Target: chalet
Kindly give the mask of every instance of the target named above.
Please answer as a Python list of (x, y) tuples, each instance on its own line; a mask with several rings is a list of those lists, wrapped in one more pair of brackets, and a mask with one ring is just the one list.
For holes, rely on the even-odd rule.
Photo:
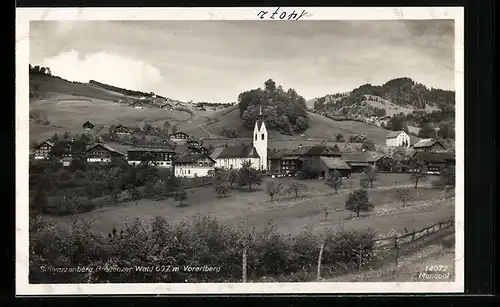
[(446, 151), (446, 147), (439, 141), (435, 139), (430, 138), (428, 139), (423, 139), (413, 145), (414, 150), (417, 152), (444, 152)]
[(326, 174), (324, 168), (324, 164), (321, 160), (321, 157), (340, 157), (341, 153), (331, 148), (324, 145), (313, 145), (315, 146), (300, 147), (294, 150), (285, 151), (281, 160), (281, 171), (293, 173), (300, 170), (308, 174), (308, 176), (318, 177), (324, 177)]
[(365, 152), (342, 153), (342, 159), (347, 162), (350, 167), (352, 172), (363, 172), (368, 166), (373, 168), (379, 166), (382, 160), (381, 159), (385, 156), (382, 154), (377, 152), (367, 151), (363, 151)]
[(87, 162), (96, 163), (102, 163), (111, 162), (111, 158), (124, 158), (125, 154), (120, 152), (113, 148), (105, 144), (101, 143), (97, 143), (87, 148)]
[(183, 132), (175, 132), (170, 135), (170, 140), (174, 142), (185, 142), (190, 139), (190, 136), (187, 134)]
[(342, 177), (351, 177), (351, 167), (345, 161), (338, 157), (326, 157), (322, 156), (320, 159), (321, 163), (319, 167), (321, 171), (320, 177), (328, 178), (328, 177), (332, 176), (334, 172), (339, 172)]
[(209, 176), (209, 172), (214, 170), (215, 164), (217, 162), (205, 153), (187, 153), (174, 161), (174, 170), (175, 176), (180, 177), (205, 177)]
[(427, 151), (423, 152), (416, 152), (409, 160), (409, 164), (410, 168), (416, 165), (417, 161), (421, 161), (426, 168), (428, 172), (433, 172), (439, 173), (443, 171), (446, 167), (451, 166), (455, 166), (455, 156), (453, 153), (445, 152), (434, 152)]
[(92, 130), (94, 127), (94, 125), (88, 121), (86, 121), (82, 126), (84, 130)]
[(132, 165), (137, 165), (142, 162), (146, 162), (151, 164), (157, 167), (164, 168), (170, 168), (173, 166), (172, 162), (174, 159), (176, 154), (174, 148), (170, 146), (146, 146), (144, 147), (135, 147), (127, 149), (127, 155), (128, 163)]
[(67, 157), (71, 158), (72, 157), (78, 157), (83, 158), (86, 154), (86, 142), (81, 140), (63, 140), (59, 141), (55, 141), (53, 147), (48, 155), (60, 158)]
[(48, 159), (49, 157), (50, 151), (51, 153), (53, 146), (54, 148), (54, 143), (50, 141), (46, 140), (38, 145), (34, 148), (34, 159)]
[(113, 132), (120, 135), (130, 135), (133, 131), (133, 129), (131, 128), (120, 124), (114, 127), (113, 126), (112, 132)]
[(408, 134), (407, 134), (403, 131), (391, 131), (386, 137), (386, 146), (389, 147), (410, 147), (410, 138)]

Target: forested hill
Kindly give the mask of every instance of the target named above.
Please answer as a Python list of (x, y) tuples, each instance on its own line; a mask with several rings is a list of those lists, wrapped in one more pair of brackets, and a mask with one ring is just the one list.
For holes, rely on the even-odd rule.
[(288, 89), (286, 92), (281, 85), (277, 85), (271, 78), (265, 82), (265, 88), (254, 89), (241, 93), (238, 98), (238, 104), (240, 113), (240, 117), (243, 122), (245, 128), (252, 130), (255, 122), (258, 118), (261, 107), (263, 116), (266, 121), (266, 125), (268, 129), (278, 131), (283, 134), (290, 135), (304, 131), (309, 127), (308, 120), (307, 110), (304, 97), (300, 96), (294, 89)]
[(94, 80), (90, 80), (88, 84), (118, 93), (129, 96), (140, 96), (151, 97), (155, 95), (156, 97), (161, 98), (166, 98), (164, 97), (163, 97), (151, 92), (149, 93), (144, 92), (135, 90), (131, 90), (118, 87), (99, 82)]
[(455, 92), (441, 89), (429, 88), (422, 84), (416, 82), (409, 78), (398, 78), (389, 81), (381, 86), (366, 84), (354, 89), (348, 94), (335, 94), (317, 98), (314, 104), (314, 109), (328, 108), (337, 109), (359, 103), (365, 100), (367, 95), (371, 97), (378, 97), (383, 100), (386, 100), (401, 107), (410, 107), (414, 109), (424, 109), (429, 106), (441, 109), (454, 109), (455, 105)]

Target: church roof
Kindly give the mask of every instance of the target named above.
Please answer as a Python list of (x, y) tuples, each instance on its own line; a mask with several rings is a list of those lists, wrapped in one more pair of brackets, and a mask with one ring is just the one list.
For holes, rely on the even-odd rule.
[(242, 144), (238, 145), (225, 147), (223, 151), (216, 157), (220, 159), (235, 158), (259, 158), (259, 156), (255, 148), (255, 147), (249, 145)]

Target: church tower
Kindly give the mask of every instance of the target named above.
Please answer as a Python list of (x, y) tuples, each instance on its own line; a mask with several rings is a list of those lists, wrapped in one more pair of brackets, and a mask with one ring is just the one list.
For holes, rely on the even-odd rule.
[(268, 135), (264, 120), (263, 119), (262, 110), (262, 106), (260, 106), (259, 115), (257, 120), (255, 124), (253, 136), (253, 145), (257, 152), (260, 157), (260, 170), (268, 170), (268, 161), (267, 157), (268, 149)]

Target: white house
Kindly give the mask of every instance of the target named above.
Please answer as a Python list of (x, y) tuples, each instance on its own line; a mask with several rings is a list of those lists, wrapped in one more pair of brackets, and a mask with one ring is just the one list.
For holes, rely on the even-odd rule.
[(174, 172), (176, 177), (187, 177), (191, 178), (196, 177), (205, 177), (209, 176), (209, 172), (214, 170), (215, 164), (217, 162), (205, 153), (197, 153), (189, 152), (181, 157), (174, 161)]
[(386, 146), (389, 147), (410, 147), (410, 137), (403, 131), (393, 131), (387, 135), (386, 140)]
[[(264, 121), (260, 119), (255, 123), (253, 138), (253, 146), (244, 144), (232, 146), (228, 146), (217, 152), (217, 156), (212, 153), (212, 157), (216, 162), (216, 168), (233, 169), (240, 169), (243, 163), (249, 161), (252, 167), (257, 169), (264, 170), (268, 170), (268, 161), (267, 157), (268, 151), (268, 133)], [(261, 112), (259, 118), (263, 117)]]

